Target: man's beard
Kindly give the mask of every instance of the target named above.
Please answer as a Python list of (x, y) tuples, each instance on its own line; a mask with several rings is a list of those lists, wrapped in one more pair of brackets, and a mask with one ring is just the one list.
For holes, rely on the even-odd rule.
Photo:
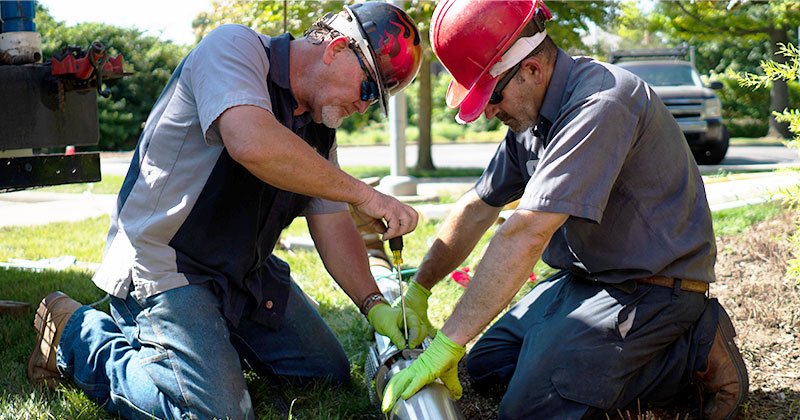
[(523, 120), (519, 120), (510, 116), (509, 114), (501, 111), (495, 116), (502, 121), (504, 125), (508, 126), (510, 130), (517, 133), (525, 131), (531, 128), (535, 125), (534, 121)]
[(321, 111), (321, 123), (329, 128), (335, 129), (339, 127), (346, 116), (342, 112), (343, 109), (341, 107), (328, 105), (326, 106), (322, 106)]

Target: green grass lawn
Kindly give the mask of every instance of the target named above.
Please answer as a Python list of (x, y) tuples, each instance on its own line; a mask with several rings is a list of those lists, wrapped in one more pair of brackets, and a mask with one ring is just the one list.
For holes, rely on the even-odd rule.
[(785, 144), (783, 140), (779, 138), (771, 137), (747, 138), (749, 137), (735, 137), (730, 139), (730, 145), (733, 146), (784, 146)]
[(103, 175), (101, 181), (93, 183), (89, 183), (67, 184), (36, 189), (35, 191), (55, 192), (64, 193), (77, 193), (90, 192), (96, 194), (117, 194), (119, 191), (125, 176), (111, 175)]
[[(349, 419), (354, 418), (382, 418), (376, 408), (370, 404), (363, 374), (364, 355), (370, 336), (368, 326), (355, 307), (327, 274), (314, 251), (275, 252), (290, 263), (295, 278), (305, 291), (320, 303), (320, 312), (340, 339), (351, 360), (352, 384), (335, 390), (318, 384), (314, 386), (282, 388), (281, 392), (289, 402), (293, 401), (292, 414), (299, 418)], [(74, 387), (66, 387), (53, 393), (31, 387), (26, 380), (25, 367), (34, 339), (32, 326), (33, 312), (19, 317), (0, 315), (0, 338), (3, 345), (0, 349), (0, 384), (0, 419), (49, 419), (56, 418), (83, 419), (112, 418)], [(36, 259), (72, 255), (85, 262), (100, 262), (109, 217), (100, 217), (80, 222), (51, 224), (44, 227), (0, 228), (0, 263), (12, 258)], [(83, 303), (98, 301), (103, 295), (90, 281), (91, 274), (85, 271), (45, 272), (39, 273), (0, 269), (0, 299), (30, 302), (34, 310), (41, 297), (54, 290), (62, 290)], [(714, 213), (714, 229), (721, 234), (733, 234), (741, 231), (752, 223), (775, 216), (782, 210), (779, 204), (767, 203)], [(448, 278), (435, 287), (430, 302), (429, 314), (433, 324), (440, 327), (464, 290)], [(283, 418), (274, 400), (275, 388), (250, 371), (246, 375), (259, 419)], [(404, 259), (408, 267), (417, 267), (438, 227), (438, 223), (426, 222), (405, 238)], [(474, 268), (480, 253), (489, 241), (494, 228), (484, 236), (464, 265)], [(287, 229), (290, 235), (304, 235), (307, 231), (304, 219), (298, 219)], [(546, 277), (551, 271), (540, 262), (535, 269), (540, 279)], [(534, 287), (528, 282), (517, 295), (517, 299)]]

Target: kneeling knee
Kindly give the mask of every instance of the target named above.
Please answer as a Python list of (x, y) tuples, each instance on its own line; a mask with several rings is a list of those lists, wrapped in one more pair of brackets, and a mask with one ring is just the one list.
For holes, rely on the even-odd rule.
[(326, 371), (323, 375), (325, 379), (330, 381), (334, 385), (343, 385), (349, 383), (350, 379), (350, 363), (343, 351), (341, 352), (337, 352), (331, 356), (326, 364)]
[(515, 366), (511, 365), (503, 366), (498, 364), (490, 358), (482, 357), (472, 357), (469, 355), (466, 361), (466, 369), (472, 381), (473, 388), (480, 393), (493, 395), (498, 394), (502, 394), (507, 386), (514, 371)]
[(344, 385), (350, 382), (350, 367), (349, 362), (345, 361), (345, 363), (338, 366), (330, 372), (330, 380), (332, 384), (337, 385)]
[(530, 418), (529, 409), (530, 411), (531, 401), (523, 396), (513, 392), (506, 392), (500, 403), (498, 411), (498, 419), (517, 419)]

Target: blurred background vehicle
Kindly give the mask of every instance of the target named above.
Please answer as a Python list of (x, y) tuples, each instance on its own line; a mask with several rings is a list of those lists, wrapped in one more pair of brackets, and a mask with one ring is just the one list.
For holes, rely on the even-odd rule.
[(699, 75), (692, 59), (693, 54), (690, 48), (684, 46), (679, 48), (616, 51), (611, 53), (611, 62), (635, 74), (648, 83), (662, 100), (675, 118), (682, 130), (697, 163), (703, 165), (713, 165), (721, 162), (728, 151), (730, 136), (722, 120), (722, 108), (720, 100), (714, 91), (722, 88), (722, 83), (718, 81), (705, 85)]

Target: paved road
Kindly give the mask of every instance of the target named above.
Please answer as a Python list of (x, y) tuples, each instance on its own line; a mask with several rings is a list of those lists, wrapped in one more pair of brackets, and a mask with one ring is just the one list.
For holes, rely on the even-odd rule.
[[(432, 151), (434, 163), (437, 167), (484, 167), (488, 164), (496, 149), (498, 144), (486, 143), (480, 144), (435, 144)], [(800, 164), (797, 151), (781, 146), (745, 146), (741, 147), (733, 146), (720, 167), (747, 165), (787, 164), (795, 163)], [(366, 147), (339, 147), (339, 161), (342, 166), (389, 166), (392, 159), (391, 152), (388, 146), (370, 146)], [(408, 145), (406, 153), (406, 161), (409, 166), (415, 165), (417, 157), (417, 145)], [(715, 166), (708, 166), (704, 169), (714, 170)]]
[[(736, 166), (753, 165), (800, 164), (797, 151), (781, 146), (754, 146), (738, 147), (734, 146), (730, 148), (728, 155), (720, 166), (702, 166), (703, 172), (714, 172), (720, 168), (724, 169)], [(480, 144), (435, 144), (432, 151), (434, 163), (437, 167), (446, 168), (464, 167), (471, 168), (483, 168), (488, 164), (496, 149), (498, 144), (486, 143)], [(389, 166), (392, 159), (391, 152), (388, 146), (360, 146), (356, 147), (339, 147), (339, 161), (342, 166)], [(125, 175), (131, 158), (129, 153), (121, 156), (106, 158), (101, 161), (103, 174)], [(408, 145), (406, 153), (407, 163), (410, 167), (416, 164), (417, 152), (417, 145)], [(766, 165), (763, 169), (770, 169)]]
[(796, 163), (800, 163), (798, 156), (798, 151), (782, 146), (732, 146), (721, 165), (743, 165), (773, 163), (781, 164)]

